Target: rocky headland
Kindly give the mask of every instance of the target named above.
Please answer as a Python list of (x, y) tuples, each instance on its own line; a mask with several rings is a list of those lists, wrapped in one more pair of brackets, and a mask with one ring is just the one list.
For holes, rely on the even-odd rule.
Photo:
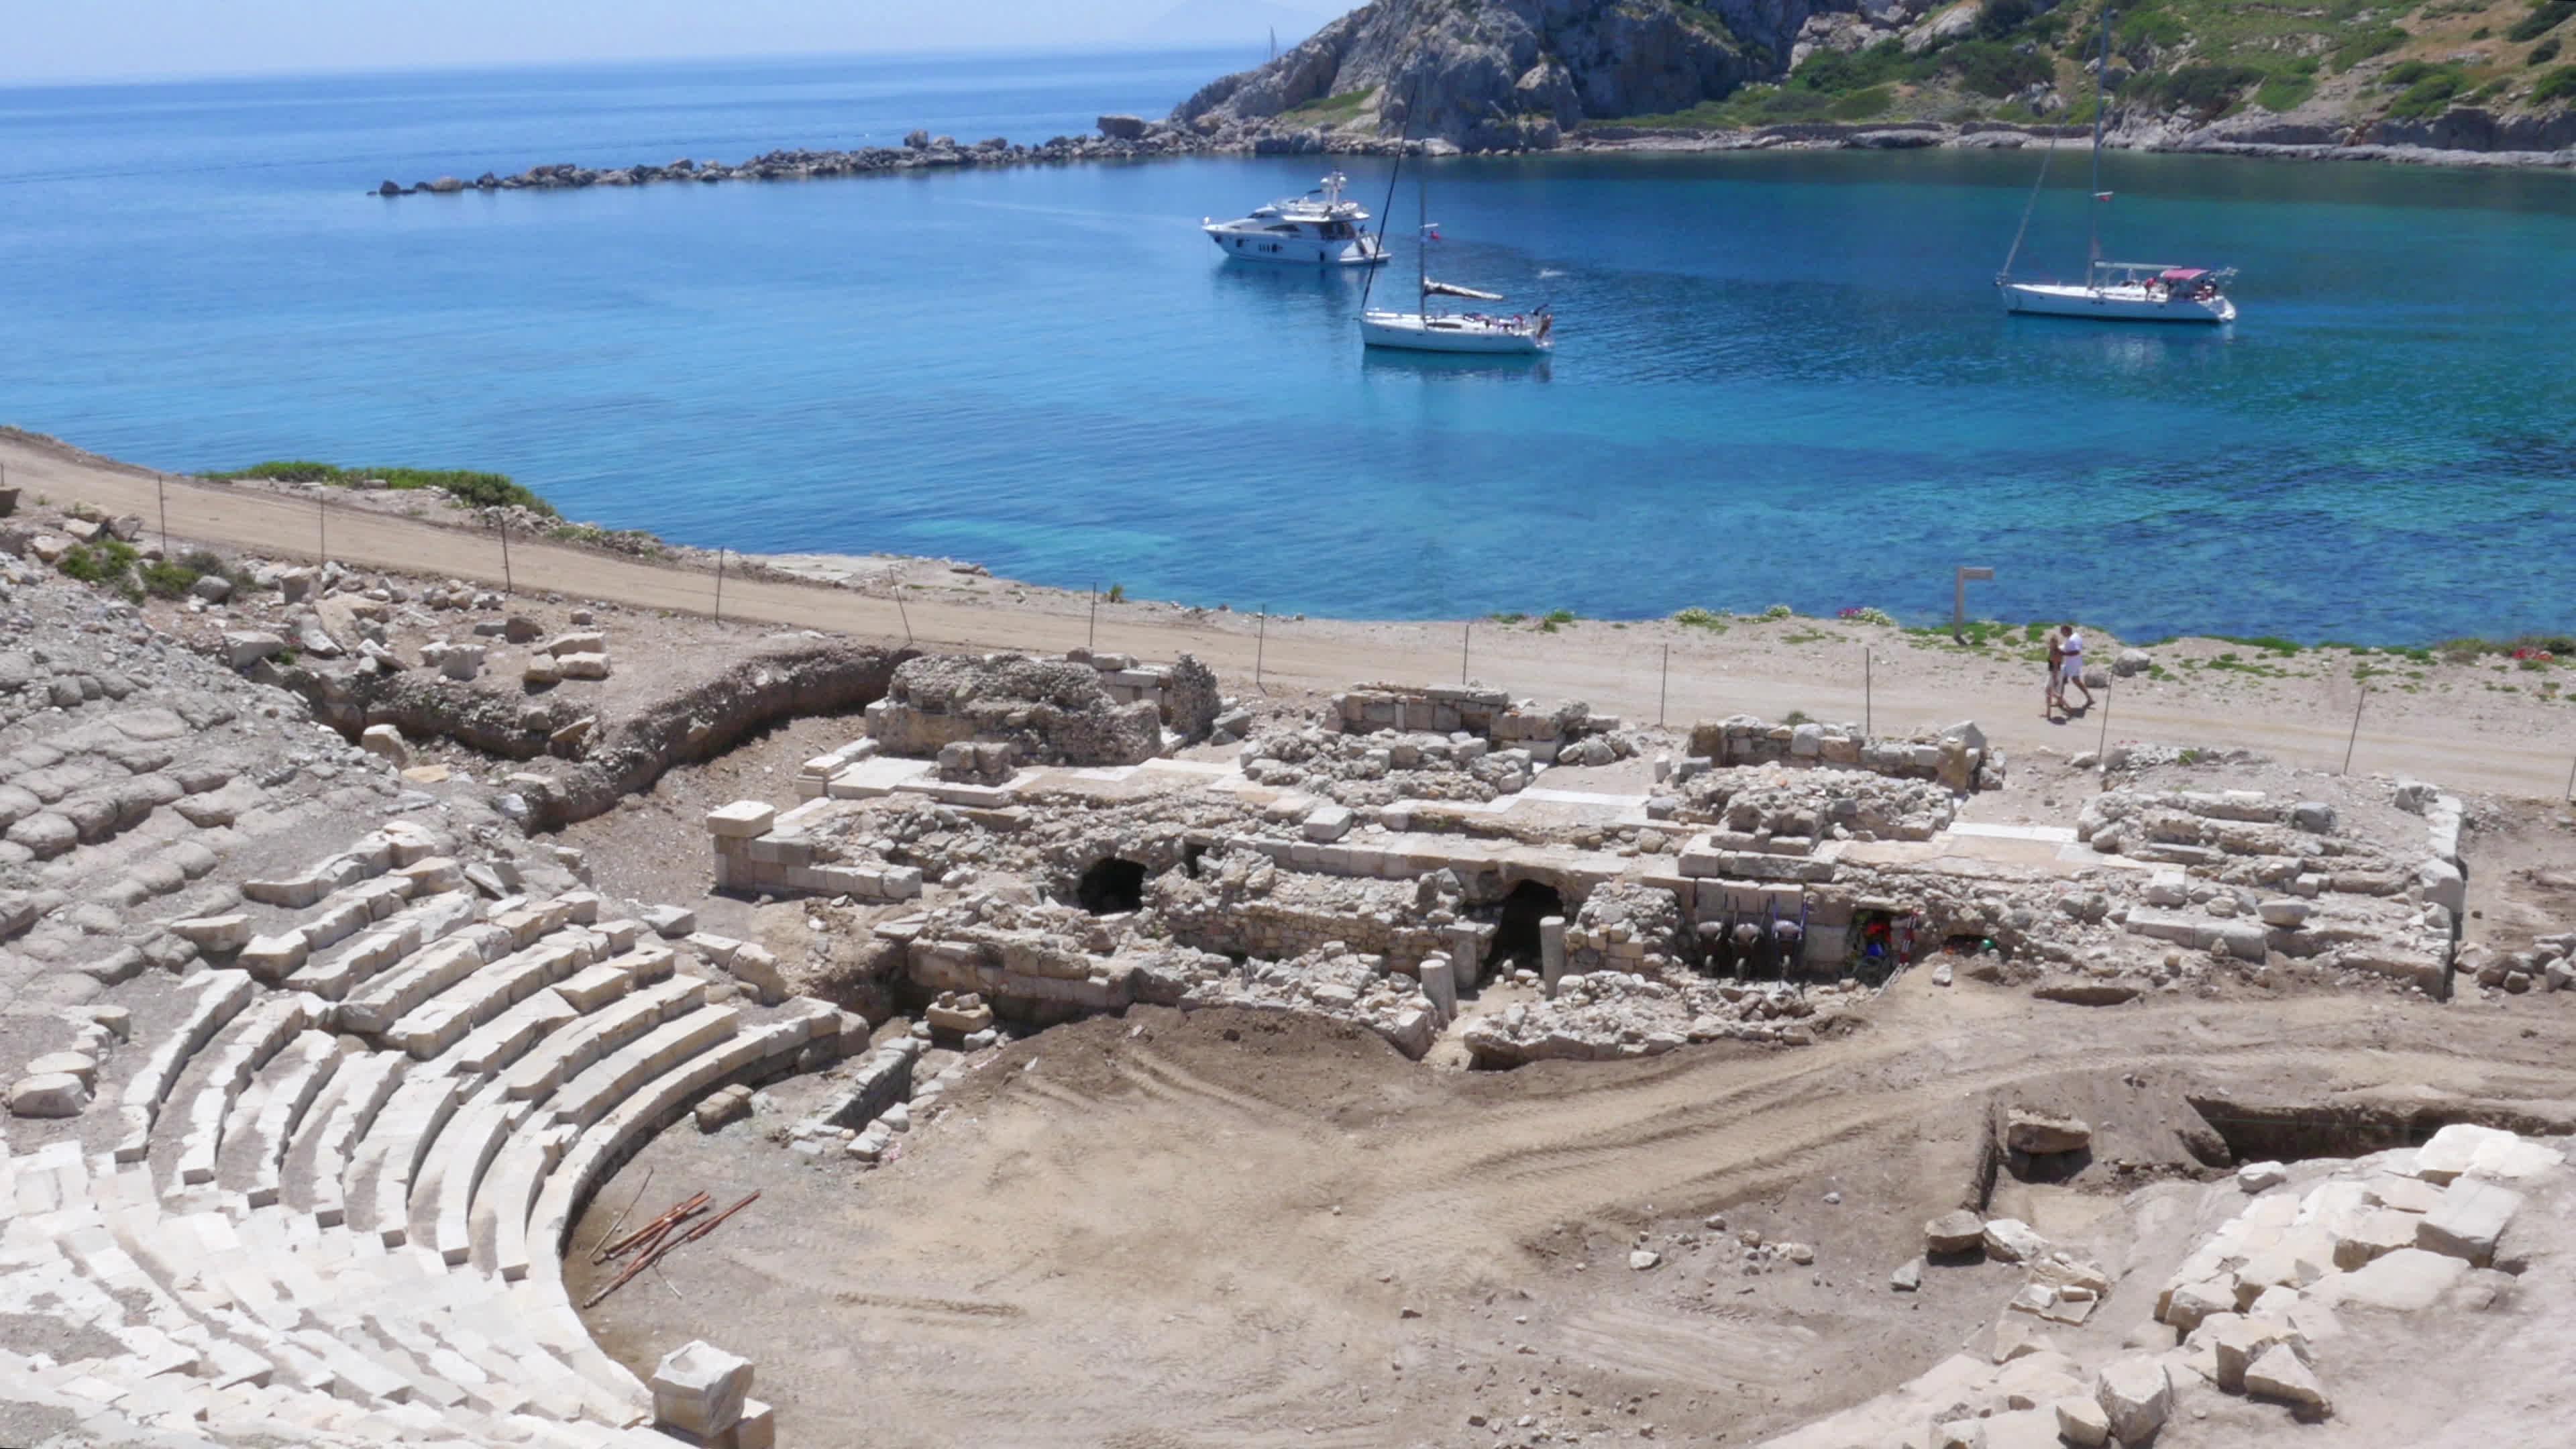
[[(999, 137), (967, 142), (917, 129), (900, 146), (773, 150), (735, 164), (695, 158), (627, 165), (545, 164), (516, 174), (380, 183), (380, 196), (876, 175), (934, 169), (1135, 161), (1204, 154), (1383, 154), (1401, 149), (1459, 152), (2015, 147), (2092, 132), (2102, 11), (2029, 0), (1374, 0), (1261, 67), (1213, 80), (1161, 118), (1104, 114), (1097, 133), (1025, 145)], [(2526, 167), (2576, 167), (2576, 64), (2559, 64), (2576, 0), (2450, 0), (2354, 13), (2283, 13), (2260, 23), (2210, 0), (2148, 0), (2119, 12), (2103, 81), (2106, 143), (2133, 150)]]

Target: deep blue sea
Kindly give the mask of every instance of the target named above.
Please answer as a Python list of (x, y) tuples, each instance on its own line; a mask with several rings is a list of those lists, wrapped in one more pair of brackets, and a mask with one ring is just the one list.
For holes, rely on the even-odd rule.
[[(0, 90), (0, 419), (174, 471), (284, 457), (506, 470), (578, 518), (758, 551), (914, 552), (974, 558), (1009, 576), (1210, 604), (1367, 616), (1450, 616), (1509, 609), (1637, 618), (1691, 606), (1945, 614), (1955, 564), (1993, 565), (1977, 607), (2004, 618), (2075, 615), (2137, 637), (2187, 630), (2394, 642), (2576, 626), (2576, 176), (2113, 155), (2106, 240), (2116, 255), (2239, 266), (2243, 321), (2220, 333), (2002, 317), (1989, 286), (2028, 198), (2036, 156), (1934, 152), (1444, 161), (1427, 171), (1443, 276), (1556, 307), (1558, 353), (1537, 367), (1363, 355), (1355, 330), (1362, 278), (1225, 263), (1196, 226), (1315, 184), (1314, 160), (1232, 159), (831, 181), (376, 199), (379, 179), (751, 155), (777, 146), (891, 144), (909, 127), (1036, 142), (1116, 109), (1151, 114), (1251, 56), (1206, 53), (734, 62)], [(2039, 202), (2022, 270), (2081, 268), (2085, 173), (2070, 152)], [(1373, 210), (1383, 198), (1383, 163), (1347, 167)]]

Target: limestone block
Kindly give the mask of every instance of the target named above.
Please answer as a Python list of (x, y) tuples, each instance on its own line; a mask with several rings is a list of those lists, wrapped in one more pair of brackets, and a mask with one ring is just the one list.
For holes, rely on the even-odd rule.
[(2429, 859), (2417, 866), (2415, 879), (2428, 903), (2441, 905), (2457, 916), (2465, 910), (2465, 881), (2460, 871), (2447, 860)]
[(2232, 1275), (2182, 1283), (2171, 1289), (2159, 1314), (2160, 1320), (2186, 1332), (2195, 1328), (2210, 1314), (2234, 1311), (2238, 1302), (2237, 1287)]
[(1320, 806), (1306, 817), (1303, 824), (1303, 833), (1307, 839), (1321, 843), (1329, 843), (1337, 841), (1347, 834), (1353, 823), (1353, 813), (1346, 807), (1329, 803)]
[(713, 1132), (730, 1123), (751, 1116), (753, 1091), (748, 1086), (737, 1083), (719, 1089), (700, 1102), (693, 1110), (697, 1127), (702, 1133)]
[(775, 822), (776, 809), (765, 802), (753, 800), (737, 801), (708, 812), (704, 822), (711, 835), (729, 839), (752, 839), (768, 833)]
[(2007, 1144), (2011, 1150), (2032, 1154), (2048, 1154), (2078, 1151), (2089, 1146), (2091, 1127), (2081, 1120), (2015, 1106), (2008, 1114)]
[(2480, 1151), (2494, 1145), (2518, 1140), (2513, 1133), (2477, 1125), (2462, 1123), (2443, 1127), (2416, 1153), (2411, 1174), (2434, 1184), (2446, 1184), (2471, 1169)]
[(2287, 1343), (2271, 1346), (2245, 1370), (2243, 1388), (2251, 1396), (2288, 1403), (2298, 1409), (2321, 1415), (2331, 1414), (2331, 1403), (2318, 1380)]
[(260, 980), (275, 982), (304, 963), (310, 947), (302, 930), (292, 930), (277, 936), (255, 936), (241, 948), (236, 964)]
[(2110, 1443), (2111, 1422), (2100, 1404), (2091, 1398), (2069, 1397), (2056, 1400), (2052, 1407), (2059, 1436), (2068, 1443), (2090, 1449)]
[(2005, 1262), (2021, 1262), (2038, 1257), (2046, 1251), (2046, 1241), (2037, 1231), (2018, 1219), (1998, 1218), (1984, 1223), (1981, 1234), (1982, 1245), (1989, 1256)]
[(554, 662), (563, 680), (605, 680), (611, 675), (609, 657), (604, 653), (577, 653), (556, 654)]
[(226, 659), (231, 668), (242, 669), (281, 653), (286, 649), (285, 641), (278, 635), (264, 631), (225, 631), (222, 636)]
[(252, 937), (250, 917), (242, 912), (225, 915), (184, 919), (172, 922), (170, 929), (204, 951), (213, 952), (237, 951), (247, 945)]
[(2366, 1210), (2341, 1228), (2335, 1235), (2335, 1266), (2342, 1271), (2352, 1272), (2387, 1254), (2417, 1245), (2419, 1216), (2415, 1214), (2384, 1207)]
[(386, 760), (398, 769), (410, 765), (411, 753), (399, 730), (389, 724), (378, 724), (366, 728), (361, 734), (360, 745), (365, 752)]
[(2286, 1182), (2289, 1175), (2284, 1165), (2274, 1160), (2243, 1165), (2236, 1174), (2237, 1185), (2244, 1192), (2258, 1195)]
[(2523, 1203), (2521, 1193), (2474, 1177), (2454, 1181), (2445, 1191), (2440, 1207), (2417, 1222), (2417, 1248), (2447, 1255), (2481, 1267), (2492, 1262), (2498, 1241)]
[(564, 676), (557, 660), (550, 656), (541, 654), (530, 658), (522, 670), (522, 682), (529, 685), (547, 686), (559, 683)]
[(2417, 1311), (2434, 1303), (2470, 1269), (2466, 1259), (2412, 1247), (2392, 1251), (2336, 1281), (2340, 1303), (2405, 1312)]
[(2124, 1444), (2147, 1440), (2160, 1428), (2172, 1408), (2172, 1388), (2164, 1363), (2158, 1358), (2134, 1355), (2118, 1359), (2103, 1369), (2096, 1383), (2096, 1401), (2108, 1419), (2111, 1433)]
[(2219, 1387), (2231, 1391), (2244, 1392), (2247, 1369), (2268, 1350), (2295, 1337), (2287, 1324), (2276, 1320), (2228, 1314), (2211, 1316), (2195, 1336), (2206, 1342), (2215, 1352)]
[(776, 1449), (775, 1415), (771, 1406), (763, 1401), (746, 1398), (742, 1412), (732, 1431), (732, 1449)]
[(649, 1381), (657, 1424), (710, 1439), (733, 1428), (742, 1416), (753, 1375), (753, 1365), (699, 1339), (665, 1356)]
[(79, 1076), (61, 1071), (24, 1076), (8, 1088), (7, 1107), (11, 1115), (27, 1118), (60, 1118), (78, 1115), (90, 1102), (90, 1091)]
[(1938, 1254), (1963, 1253), (1981, 1246), (1985, 1225), (1977, 1213), (1964, 1209), (1958, 1209), (1926, 1222), (1924, 1230), (1927, 1251)]

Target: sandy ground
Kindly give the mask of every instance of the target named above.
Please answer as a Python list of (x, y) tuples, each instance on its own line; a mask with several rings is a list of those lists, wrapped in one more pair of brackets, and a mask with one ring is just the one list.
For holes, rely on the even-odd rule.
[[(1138, 1010), (1009, 1046), (894, 1165), (871, 1172), (768, 1140), (826, 1094), (818, 1081), (780, 1088), (774, 1112), (707, 1137), (685, 1122), (665, 1132), (601, 1191), (574, 1242), (587, 1246), (641, 1189), (639, 1219), (701, 1188), (725, 1203), (757, 1187), (762, 1201), (589, 1315), (605, 1346), (641, 1371), (668, 1344), (700, 1332), (753, 1359), (784, 1424), (850, 1426), (878, 1444), (1352, 1445), (1640, 1441), (1741, 1444), (1894, 1386), (1990, 1326), (2020, 1278), (2000, 1265), (1935, 1268), (1920, 1295), (1891, 1292), (1886, 1274), (1918, 1251), (1924, 1218), (1974, 1197), (1979, 1115), (1997, 1098), (2082, 1112), (2098, 1124), (2096, 1163), (2070, 1184), (2001, 1184), (1993, 1203), (2072, 1243), (2117, 1214), (2119, 1193), (2188, 1164), (2173, 1130), (2182, 1093), (2219, 1089), (2237, 1101), (2319, 1102), (2360, 1097), (2510, 1099), (2544, 1121), (2576, 1121), (2576, 1006), (2554, 997), (2510, 1013), (2413, 1010), (2370, 995), (2288, 999), (2263, 1012), (2181, 998), (2110, 1011), (2047, 1004), (1972, 983), (1940, 991), (1919, 971), (1901, 980), (1862, 1030), (1802, 1051), (1695, 1048), (1653, 1061), (1464, 1075), (1407, 1063), (1371, 1038), (1281, 1017)], [(2140, 1274), (2077, 1336), (2111, 1346), (2149, 1316), (2160, 1278)], [(1743, 1232), (1812, 1245), (1814, 1264), (1746, 1271)], [(1642, 1244), (1663, 1261), (1634, 1272), (1628, 1252)]]
[[(2562, 799), (2576, 755), (2576, 709), (2554, 686), (2561, 667), (2528, 672), (2505, 660), (2433, 665), (2313, 649), (2286, 659), (2225, 641), (2185, 641), (2156, 651), (2167, 677), (2123, 681), (2101, 708), (2070, 721), (2044, 722), (2039, 705), (2041, 667), (2030, 648), (1970, 650), (1861, 623), (1733, 619), (1723, 633), (1660, 622), (1581, 621), (1548, 631), (1531, 622), (1377, 622), (1271, 619), (1145, 602), (1100, 605), (1095, 626), (1088, 596), (934, 568), (912, 570), (889, 597), (820, 585), (728, 578), (723, 616), (947, 648), (1055, 650), (1086, 644), (1163, 660), (1188, 650), (1215, 665), (1237, 687), (1284, 691), (1337, 689), (1365, 679), (1437, 682), (1468, 676), (1521, 695), (1588, 700), (1597, 711), (1680, 723), (1738, 712), (1863, 720), (1883, 731), (1973, 717), (2010, 752), (2085, 750), (2106, 739), (2252, 748), (2291, 763), (2339, 769), (2359, 714), (2352, 769), (2411, 773), (2456, 787)], [(519, 589), (654, 610), (704, 614), (716, 606), (713, 571), (518, 538), (508, 568)], [(356, 565), (499, 584), (505, 569), (494, 534), (334, 503), (327, 535), (332, 556)], [(308, 561), (320, 535), (314, 499), (170, 480), (165, 489), (172, 537)], [(0, 434), (0, 461), (30, 503), (86, 501), (160, 525), (161, 476), (20, 433)], [(2114, 642), (2096, 634), (2094, 655), (2109, 658)]]

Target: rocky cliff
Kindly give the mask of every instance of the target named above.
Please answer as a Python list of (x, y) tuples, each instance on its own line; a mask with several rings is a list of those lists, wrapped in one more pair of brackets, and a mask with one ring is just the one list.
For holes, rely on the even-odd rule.
[[(1216, 80), (1176, 108), (1171, 127), (1207, 142), (1284, 149), (1367, 148), (1406, 133), (1475, 150), (1550, 148), (1587, 131), (1755, 135), (1790, 128), (1921, 126), (1954, 136), (1990, 127), (2091, 122), (2104, 0), (1375, 0), (1264, 67)], [(2230, 0), (2127, 0), (2117, 8), (2106, 75), (2113, 141), (2145, 148), (2474, 153), (2566, 160), (2576, 141), (2576, 67), (2560, 48), (2576, 36), (2576, 0), (2397, 0), (2374, 6), (2279, 9)]]

